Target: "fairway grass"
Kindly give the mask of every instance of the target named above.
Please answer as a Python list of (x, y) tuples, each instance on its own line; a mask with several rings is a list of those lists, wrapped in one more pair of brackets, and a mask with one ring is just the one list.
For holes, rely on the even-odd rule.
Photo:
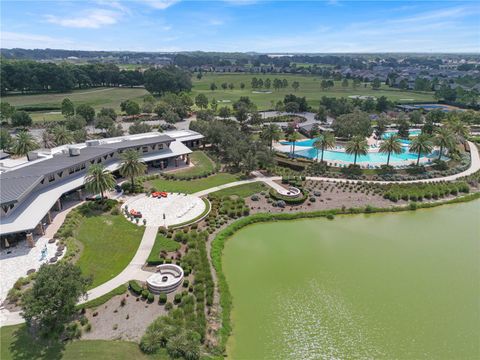
[[(28, 95), (14, 95), (2, 97), (2, 101), (7, 102), (16, 107), (29, 106), (56, 106), (60, 107), (63, 99), (68, 98), (77, 106), (83, 104), (93, 106), (97, 112), (104, 107), (113, 108), (120, 113), (120, 103), (125, 100), (130, 99), (135, 100), (141, 103), (143, 96), (149, 92), (142, 88), (93, 88), (91, 89), (83, 89), (77, 90), (67, 93), (59, 93)], [(63, 116), (56, 111), (34, 112), (30, 112), (31, 116), (34, 121), (50, 121), (63, 119)]]
[(113, 215), (105, 214), (101, 216), (95, 216), (83, 218), (78, 230), (76, 238), (82, 245), (82, 251), (79, 259), (76, 264), (81, 268), (83, 275), (93, 275), (93, 281), (91, 289), (113, 278), (117, 275), (127, 266), (134, 256), (142, 239), (144, 227), (140, 227), (127, 221), (122, 215)]
[(188, 193), (193, 193), (213, 187), (236, 181), (240, 180), (239, 176), (237, 175), (226, 173), (218, 173), (205, 178), (198, 179), (192, 180), (175, 180), (155, 179), (147, 182), (145, 186), (146, 188), (155, 187), (159, 191), (173, 192)]
[(259, 181), (257, 182), (249, 183), (228, 188), (211, 193), (212, 196), (217, 196), (221, 197), (226, 196), (231, 196), (235, 195), (241, 198), (245, 198), (257, 193), (258, 193), (267, 189), (267, 185)]
[(150, 360), (165, 359), (169, 359), (164, 351), (154, 356), (148, 356), (142, 353), (137, 344), (133, 342), (121, 341), (87, 340), (89, 341), (75, 341), (66, 343), (50, 344), (43, 340), (33, 339), (28, 333), (25, 325), (16, 325), (14, 326), (1, 327), (0, 332), (1, 341), (0, 358), (3, 360), (51, 360), (55, 359), (72, 360), (89, 360), (94, 359), (111, 360), (152, 359)]
[[(222, 100), (231, 100), (227, 103), (219, 103), (219, 106), (231, 106), (233, 102), (237, 100), (242, 96), (247, 96), (257, 104), (259, 110), (272, 109), (277, 101), (283, 101), (285, 95), (291, 93), (301, 97), (305, 96), (310, 106), (318, 107), (321, 96), (334, 97), (346, 97), (355, 95), (380, 97), (385, 96), (392, 101), (403, 102), (420, 101), (429, 102), (436, 101), (433, 97), (433, 92), (422, 92), (404, 91), (392, 88), (384, 85), (378, 90), (373, 90), (368, 83), (366, 88), (363, 84), (356, 89), (352, 89), (352, 80), (349, 80), (349, 87), (345, 88), (341, 87), (341, 81), (336, 81), (334, 88), (325, 91), (321, 89), (320, 85), (322, 78), (318, 76), (308, 75), (278, 74), (239, 74), (235, 73), (219, 74), (206, 73), (199, 81), (196, 77), (192, 78), (194, 95), (201, 93), (205, 94), (209, 99), (215, 98), (217, 101)], [(276, 78), (288, 80), (289, 84), (288, 88), (277, 91), (272, 88), (268, 89), (272, 94), (260, 93), (252, 93), (251, 80), (254, 77), (260, 78), (264, 80), (268, 78), (272, 81)], [(223, 90), (220, 85), (225, 82), (234, 84), (235, 88), (232, 90)], [(301, 84), (299, 88), (296, 92), (291, 86), (292, 81), (297, 81)], [(218, 89), (212, 92), (209, 87), (212, 82), (216, 82)], [(245, 89), (241, 90), (239, 85), (242, 81), (245, 85)], [(268, 90), (264, 88), (260, 90)]]

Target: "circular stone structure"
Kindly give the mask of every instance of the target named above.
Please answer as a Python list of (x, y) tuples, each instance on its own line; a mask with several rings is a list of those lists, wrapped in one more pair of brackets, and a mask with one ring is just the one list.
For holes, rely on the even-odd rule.
[(193, 220), (202, 214), (206, 208), (205, 202), (200, 198), (196, 196), (178, 193), (167, 193), (165, 197), (154, 197), (150, 195), (142, 195), (129, 199), (122, 207), (123, 210), (127, 207), (129, 214), (132, 210), (141, 214), (138, 222), (139, 226), (144, 224), (144, 218), (146, 221), (146, 225), (153, 226), (161, 226), (168, 227), (187, 222)]
[(146, 281), (148, 289), (153, 293), (157, 294), (162, 293), (168, 293), (173, 291), (182, 283), (184, 275), (184, 271), (181, 267), (174, 264), (164, 264), (157, 266), (157, 272), (148, 277)]

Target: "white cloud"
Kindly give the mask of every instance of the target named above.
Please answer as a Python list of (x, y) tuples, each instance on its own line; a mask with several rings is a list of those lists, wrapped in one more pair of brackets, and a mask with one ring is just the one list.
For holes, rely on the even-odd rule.
[(171, 6), (172, 6), (180, 1), (181, 0), (140, 0), (140, 1), (145, 3), (156, 9), (164, 10)]
[(102, 9), (92, 9), (84, 12), (84, 14), (79, 16), (73, 17), (61, 17), (53, 15), (46, 15), (46, 20), (51, 23), (66, 27), (79, 28), (99, 28), (104, 26), (116, 24), (121, 17), (122, 13), (114, 11)]
[(21, 33), (2, 31), (0, 35), (1, 46), (7, 48), (26, 48), (30, 49), (39, 48), (71, 48), (75, 47), (76, 43), (68, 39), (62, 38), (56, 38), (48, 36), (35, 34)]

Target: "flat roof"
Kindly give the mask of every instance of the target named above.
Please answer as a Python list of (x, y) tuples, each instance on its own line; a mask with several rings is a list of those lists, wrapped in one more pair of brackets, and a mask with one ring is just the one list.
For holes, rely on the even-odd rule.
[(108, 139), (114, 141), (102, 141), (98, 144), (87, 145), (90, 143), (77, 144), (70, 147), (79, 149), (79, 155), (71, 156), (68, 152), (68, 147), (59, 147), (63, 150), (58, 152), (58, 148), (54, 148), (53, 155), (48, 157), (44, 157), (27, 163), (22, 163), (19, 167), (0, 173), (0, 204), (8, 204), (14, 202), (24, 196), (46, 176), (50, 174), (63, 171), (69, 168), (74, 167), (99, 157), (105, 156), (119, 150), (127, 149), (133, 147), (150, 145), (159, 143), (174, 142), (174, 138), (167, 135), (156, 133), (152, 137), (151, 133), (147, 133), (147, 137), (135, 136)]

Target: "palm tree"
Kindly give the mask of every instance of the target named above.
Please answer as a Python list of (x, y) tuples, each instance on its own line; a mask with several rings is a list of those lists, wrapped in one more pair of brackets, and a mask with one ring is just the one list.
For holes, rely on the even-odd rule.
[(288, 136), (287, 140), (292, 143), (293, 147), (292, 156), (294, 156), (295, 150), (295, 146), (296, 142), (300, 139), (300, 135), (295, 131), (288, 135)]
[(354, 154), (354, 164), (352, 165), (356, 165), (357, 156), (360, 155), (366, 155), (368, 152), (368, 144), (367, 140), (363, 137), (358, 135), (353, 137), (352, 138), (346, 145), (346, 146), (345, 150), (347, 154)]
[(333, 148), (335, 145), (335, 138), (333, 134), (329, 132), (328, 132), (321, 134), (313, 144), (313, 147), (317, 150), (316, 159), (318, 161), (319, 150), (321, 150), (321, 162), (323, 162), (324, 150)]
[(115, 186), (116, 182), (112, 173), (105, 169), (104, 165), (98, 164), (94, 164), (89, 167), (84, 183), (86, 190), (94, 194), (100, 193), (102, 200), (104, 197), (104, 192), (111, 189)]
[(411, 151), (419, 153), (418, 154), (418, 156), (416, 166), (417, 164), (418, 167), (421, 154), (422, 153), (429, 153), (432, 151), (433, 147), (433, 143), (430, 136), (426, 134), (420, 134), (412, 140), (410, 148)]
[(144, 162), (140, 160), (140, 156), (138, 152), (132, 149), (129, 149), (123, 153), (121, 157), (122, 161), (119, 171), (122, 176), (126, 177), (131, 179), (131, 185), (132, 193), (134, 190), (134, 178), (145, 173), (147, 166)]
[(21, 131), (21, 132), (17, 134), (15, 139), (14, 144), (12, 151), (14, 155), (20, 156), (24, 156), (28, 154), (29, 152), (34, 150), (38, 148), (39, 146), (31, 134), (26, 131)]
[(445, 127), (441, 127), (437, 129), (434, 139), (434, 144), (440, 147), (439, 152), (439, 157), (438, 159), (440, 160), (443, 154), (443, 150), (446, 148), (449, 149), (453, 149), (455, 145), (455, 138), (453, 133), (449, 128)]
[(52, 132), (53, 138), (54, 143), (58, 146), (73, 143), (73, 138), (72, 134), (66, 127), (61, 125), (58, 125), (53, 128)]
[(449, 121), (448, 121), (446, 125), (448, 129), (452, 132), (459, 142), (463, 143), (468, 135), (469, 132), (467, 126), (460, 120), (455, 118)]
[(52, 138), (52, 135), (47, 131), (43, 131), (42, 136), (42, 144), (44, 148), (49, 149), (55, 146), (55, 144)]
[(379, 151), (382, 153), (386, 153), (388, 154), (387, 161), (386, 165), (389, 166), (389, 162), (391, 154), (391, 153), (398, 154), (402, 153), (402, 148), (400, 140), (398, 136), (396, 135), (392, 135), (383, 141), (380, 146)]
[(263, 128), (261, 135), (261, 138), (267, 141), (270, 145), (270, 150), (272, 150), (273, 146), (273, 141), (278, 141), (280, 138), (280, 131), (279, 127), (275, 124), (269, 124), (268, 126)]

